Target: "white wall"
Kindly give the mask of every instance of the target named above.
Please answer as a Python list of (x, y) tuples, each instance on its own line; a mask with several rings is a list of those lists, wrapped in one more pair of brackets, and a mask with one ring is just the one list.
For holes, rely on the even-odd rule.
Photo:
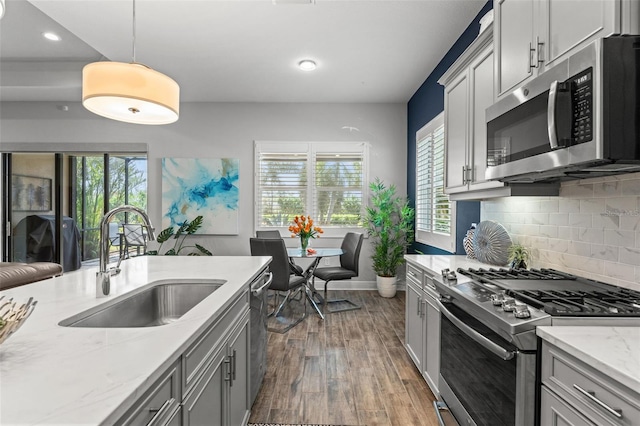
[(515, 197), (484, 201), (481, 204), (481, 219), (498, 221), (504, 225), (515, 241), (533, 249), (533, 267), (548, 267), (633, 289), (640, 290), (640, 173), (612, 177), (570, 181), (562, 184), (559, 197)]
[[(102, 118), (88, 112), (78, 103), (67, 103), (69, 110), (65, 112), (50, 102), (6, 102), (0, 104), (0, 143), (67, 143), (90, 144), (119, 143), (146, 143), (148, 147), (149, 173), (149, 214), (158, 228), (161, 221), (161, 158), (166, 157), (179, 157), (240, 158), (240, 234), (236, 236), (198, 236), (198, 242), (220, 255), (249, 255), (248, 238), (253, 235), (253, 140), (289, 141), (370, 141), (370, 177), (378, 176), (390, 184), (394, 184), (402, 191), (406, 186), (406, 104), (366, 104), (198, 103), (182, 104), (180, 120), (176, 123), (164, 126), (145, 126), (122, 123)], [(370, 252), (366, 240), (361, 255), (361, 273), (358, 281), (372, 282), (376, 279), (370, 267)], [(339, 246), (340, 241), (316, 240), (313, 245)], [(343, 129), (343, 125), (356, 128), (360, 131)]]

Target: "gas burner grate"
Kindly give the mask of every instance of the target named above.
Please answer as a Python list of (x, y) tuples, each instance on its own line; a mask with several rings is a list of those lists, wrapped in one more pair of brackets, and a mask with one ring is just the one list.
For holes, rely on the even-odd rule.
[(492, 268), (487, 269), (483, 268), (476, 269), (472, 268), (466, 269), (458, 268), (457, 272), (481, 282), (490, 282), (490, 280), (510, 279), (525, 280), (575, 280), (578, 278), (573, 275), (552, 269), (545, 269), (547, 268), (537, 269), (499, 268), (500, 269)]
[(492, 292), (501, 291), (507, 295), (554, 316), (561, 316), (640, 317), (640, 291), (619, 287), (566, 273), (552, 269), (542, 269), (475, 268), (464, 269), (459, 268), (457, 272), (472, 279), (474, 283)]
[(640, 293), (632, 290), (622, 289), (616, 290), (573, 291), (525, 290), (509, 290), (505, 293), (519, 300), (537, 307), (552, 315), (562, 316), (640, 316)]

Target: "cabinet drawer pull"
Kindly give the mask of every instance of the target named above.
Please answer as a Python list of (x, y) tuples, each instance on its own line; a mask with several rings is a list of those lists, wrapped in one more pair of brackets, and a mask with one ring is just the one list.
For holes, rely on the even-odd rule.
[(166, 400), (159, 409), (154, 409), (150, 408), (148, 412), (155, 413), (155, 414), (147, 424), (147, 426), (154, 426), (158, 424), (165, 414), (174, 403), (176, 398), (171, 398)]
[(424, 299), (421, 304), (423, 305), (422, 308), (421, 317), (424, 317), (426, 313), (427, 307), (427, 303), (426, 299)]
[(417, 302), (417, 316), (421, 317), (422, 316), (421, 314), (422, 298), (420, 297), (418, 297)]
[(574, 383), (573, 387), (591, 401), (612, 415), (619, 419), (623, 419), (622, 410), (620, 409), (615, 409), (610, 407), (606, 404), (598, 399), (595, 395), (595, 392), (585, 390), (578, 385)]

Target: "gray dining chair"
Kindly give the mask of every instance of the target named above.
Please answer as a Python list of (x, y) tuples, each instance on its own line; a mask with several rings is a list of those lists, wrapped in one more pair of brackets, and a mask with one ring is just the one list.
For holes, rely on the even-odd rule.
[(147, 236), (143, 224), (123, 224), (122, 227), (123, 232), (124, 256), (126, 258), (130, 257), (130, 248), (136, 248), (136, 255), (140, 255), (140, 249), (143, 253), (146, 251), (147, 241)]
[[(359, 258), (364, 236), (362, 233), (348, 232), (345, 236), (341, 245), (343, 253), (340, 257), (340, 266), (325, 267), (317, 268), (313, 273), (313, 281), (317, 277), (325, 282), (324, 291), (324, 313), (332, 313), (358, 309), (362, 307), (347, 299), (338, 299), (328, 300), (327, 295), (328, 286), (331, 281), (351, 279), (358, 276), (359, 272)], [(336, 308), (330, 308), (331, 305), (336, 306)]]
[(268, 238), (273, 239), (271, 238), (281, 239), (282, 237), (279, 231), (277, 230), (260, 230), (256, 231), (256, 237), (259, 238), (266, 239)]
[[(277, 230), (260, 230), (256, 231), (256, 238), (271, 239), (282, 239), (281, 233)], [(303, 275), (303, 268), (299, 265), (296, 264), (292, 258), (289, 258), (289, 262), (291, 270), (293, 274)]]
[(123, 254), (123, 237), (122, 233), (120, 229), (121, 224), (115, 222), (109, 223), (109, 234), (108, 238), (110, 247), (118, 247), (119, 251), (119, 258), (121, 258)]
[(281, 333), (285, 333), (306, 318), (307, 312), (306, 294), (307, 290), (307, 280), (304, 276), (291, 273), (285, 243), (281, 238), (250, 238), (250, 248), (252, 256), (271, 256), (272, 260), (269, 266), (270, 271), (273, 275), (273, 279), (269, 289), (278, 292), (286, 292), (284, 300), (278, 305), (273, 314), (274, 318), (279, 315), (286, 304), (291, 302), (295, 293), (299, 291), (304, 292), (301, 299), (304, 304), (304, 311), (303, 315), (282, 329), (269, 328), (269, 330)]

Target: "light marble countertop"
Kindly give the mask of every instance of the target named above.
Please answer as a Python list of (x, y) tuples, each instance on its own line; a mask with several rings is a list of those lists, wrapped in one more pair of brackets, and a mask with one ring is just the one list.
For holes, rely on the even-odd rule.
[(583, 362), (618, 382), (637, 392), (640, 391), (640, 327), (570, 326), (553, 326), (551, 327), (539, 327), (535, 330), (538, 336), (574, 356)]
[[(196, 257), (144, 256), (123, 261), (120, 275), (111, 278), (111, 295), (105, 298), (95, 298), (96, 267), (66, 273), (62, 276), (0, 292), (19, 301), (33, 297), (38, 303), (32, 315), (19, 330), (0, 346), (0, 422), (3, 426), (16, 425), (85, 425), (112, 424), (204, 330), (237, 294), (248, 288), (249, 284), (269, 262), (269, 257), (230, 256)], [(93, 307), (113, 300), (131, 291), (154, 282), (169, 280), (226, 280), (225, 284), (175, 322), (164, 326), (140, 328), (75, 328), (58, 326), (60, 321)]]

